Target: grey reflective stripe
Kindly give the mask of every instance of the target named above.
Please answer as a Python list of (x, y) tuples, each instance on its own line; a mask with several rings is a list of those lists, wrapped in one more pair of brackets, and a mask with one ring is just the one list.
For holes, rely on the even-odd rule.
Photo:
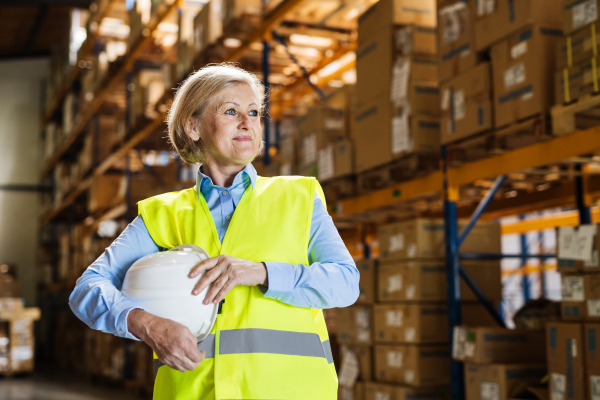
[(206, 358), (214, 358), (215, 354), (215, 334), (209, 334), (202, 342), (198, 343), (198, 350), (206, 352), (205, 357)]
[[(206, 352), (205, 359), (214, 358), (215, 352), (215, 334), (209, 334), (204, 340), (197, 345), (198, 350)], [(159, 368), (164, 365), (158, 358), (153, 360), (154, 365), (154, 369), (155, 379)]]
[[(329, 340), (321, 342), (318, 334), (314, 333), (284, 331), (253, 328), (250, 329), (224, 330), (220, 332), (219, 354), (224, 355), (254, 353), (262, 353), (301, 356), (325, 358), (329, 365), (333, 360), (331, 346)], [(205, 358), (215, 358), (215, 334), (210, 334), (205, 340), (198, 344), (198, 349), (207, 351)], [(155, 377), (162, 363), (158, 359), (154, 359)]]
[(325, 357), (328, 363), (329, 364), (333, 362), (333, 357), (330, 343), (329, 339), (322, 342), (321, 342), (325, 355)]
[(319, 337), (316, 333), (295, 332), (252, 328), (254, 329), (222, 330), (220, 336), (219, 354), (263, 353), (289, 355), (316, 357), (328, 358)]

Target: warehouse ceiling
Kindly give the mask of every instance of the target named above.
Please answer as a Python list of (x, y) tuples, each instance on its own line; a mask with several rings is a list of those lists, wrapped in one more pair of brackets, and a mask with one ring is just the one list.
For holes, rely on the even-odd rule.
[(16, 59), (20, 58), (49, 56), (53, 44), (62, 42), (70, 29), (70, 22), (69, 12), (73, 7), (88, 8), (92, 0), (0, 0), (0, 60)]

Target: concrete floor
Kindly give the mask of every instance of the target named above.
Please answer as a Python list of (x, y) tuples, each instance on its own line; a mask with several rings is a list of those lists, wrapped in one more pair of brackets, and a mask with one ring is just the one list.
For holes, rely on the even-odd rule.
[(84, 378), (66, 374), (59, 374), (48, 372), (40, 372), (30, 376), (18, 377), (0, 377), (0, 399), (5, 400), (123, 400), (142, 399), (135, 396), (126, 394), (123, 389), (114, 389), (101, 385), (92, 383)]

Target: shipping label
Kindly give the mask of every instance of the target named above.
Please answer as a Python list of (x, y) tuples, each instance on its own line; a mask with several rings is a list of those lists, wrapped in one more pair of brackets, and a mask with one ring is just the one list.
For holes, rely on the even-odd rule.
[(404, 234), (400, 233), (390, 236), (389, 241), (389, 251), (391, 252), (395, 252), (403, 249), (404, 247)]
[(323, 149), (319, 150), (318, 169), (318, 179), (322, 181), (333, 177), (335, 172), (334, 161), (333, 146), (330, 145)]
[(511, 88), (524, 82), (526, 78), (525, 73), (525, 64), (522, 62), (512, 67), (507, 69), (504, 73), (504, 88), (507, 90)]
[(550, 385), (551, 397), (550, 395), (551, 400), (566, 400), (565, 393), (566, 395), (566, 376), (561, 374), (555, 373), (551, 373), (551, 380)]
[(317, 162), (317, 134), (311, 134), (304, 138), (304, 165), (309, 165)]
[(410, 384), (414, 383), (415, 378), (415, 374), (413, 369), (406, 369), (404, 372), (404, 382), (408, 384)]
[(587, 300), (587, 313), (589, 317), (600, 317), (600, 299), (591, 299)]
[(397, 274), (390, 276), (387, 281), (387, 289), (388, 293), (391, 293), (399, 291), (402, 289), (402, 275), (400, 274)]
[(378, 390), (375, 394), (375, 400), (390, 400), (390, 397), (389, 393), (383, 392), (379, 392)]
[(499, 388), (499, 384), (495, 382), (486, 382), (484, 381), (480, 383), (480, 400), (500, 400)]
[(389, 326), (395, 327), (399, 327), (403, 325), (403, 312), (400, 310), (390, 310), (386, 312), (386, 325)]
[(594, 259), (593, 249), (594, 239), (597, 229), (596, 225), (580, 225), (577, 230), (575, 227), (560, 227), (558, 231), (558, 258), (565, 259), (582, 260), (585, 261)]
[(405, 340), (409, 342), (411, 342), (415, 341), (415, 335), (416, 337), (415, 328), (413, 327), (406, 327), (405, 330)]
[(583, 277), (567, 276), (563, 276), (561, 280), (561, 285), (562, 301), (584, 301)]
[(459, 90), (454, 92), (453, 100), (453, 104), (454, 120), (457, 121), (465, 118), (465, 94), (464, 90)]
[(594, 400), (600, 400), (600, 376), (596, 376), (592, 375), (590, 377), (590, 387), (591, 399)]
[(411, 64), (409, 58), (400, 58), (395, 64), (393, 68), (390, 95), (390, 100), (397, 106), (407, 103), (409, 81)]
[(412, 299), (415, 297), (416, 291), (416, 286), (413, 284), (409, 285), (407, 285), (406, 290), (406, 298), (408, 299)]
[(573, 29), (576, 29), (587, 24), (595, 21), (598, 19), (597, 6), (597, 0), (588, 0), (575, 5), (572, 9), (572, 21)]
[(466, 342), (467, 330), (465, 327), (455, 326), (453, 332), (452, 357), (461, 360), (465, 358), (465, 346)]
[(515, 59), (519, 57), (527, 52), (527, 41), (523, 41), (511, 47), (511, 59)]
[(409, 111), (406, 106), (404, 109), (400, 110), (399, 115), (392, 118), (391, 141), (392, 153), (397, 154), (410, 151), (412, 150), (412, 143), (410, 135), (409, 120)]
[(388, 351), (386, 357), (387, 355), (387, 363), (389, 367), (396, 368), (402, 368), (403, 364), (403, 353), (394, 351)]
[(342, 364), (340, 369), (339, 380), (339, 385), (344, 387), (351, 388), (353, 387), (359, 375), (360, 370), (358, 358), (354, 352), (350, 350), (343, 351)]
[(482, 16), (493, 13), (495, 9), (495, 0), (476, 0), (477, 6), (477, 14), (478, 16)]
[(469, 15), (468, 17), (469, 10), (465, 2), (460, 1), (439, 10), (439, 17), (441, 30), (441, 40), (444, 45), (453, 42), (457, 40), (466, 33), (466, 27), (464, 22), (468, 21)]

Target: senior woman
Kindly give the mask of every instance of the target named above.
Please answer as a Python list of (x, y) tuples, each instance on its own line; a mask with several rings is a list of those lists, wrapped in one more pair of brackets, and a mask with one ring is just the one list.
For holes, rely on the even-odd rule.
[[(138, 203), (139, 215), (83, 274), (70, 297), (70, 307), (89, 327), (132, 339), (142, 340), (154, 350), (158, 365), (154, 391), (154, 399), (336, 399), (337, 380), (322, 309), (348, 306), (357, 300), (359, 274), (326, 210), (321, 188), (313, 177), (259, 177), (251, 163), (262, 148), (261, 112), (264, 88), (253, 74), (228, 64), (207, 66), (192, 74), (178, 89), (167, 120), (170, 140), (185, 163), (202, 163), (195, 187), (146, 199)], [(126, 272), (133, 262), (146, 255), (182, 244), (197, 244), (212, 256), (198, 265), (189, 273), (192, 279), (207, 270), (192, 292), (195, 296), (212, 283), (203, 303), (226, 301), (208, 339), (198, 344), (189, 329), (173, 321), (151, 315), (119, 292)]]

